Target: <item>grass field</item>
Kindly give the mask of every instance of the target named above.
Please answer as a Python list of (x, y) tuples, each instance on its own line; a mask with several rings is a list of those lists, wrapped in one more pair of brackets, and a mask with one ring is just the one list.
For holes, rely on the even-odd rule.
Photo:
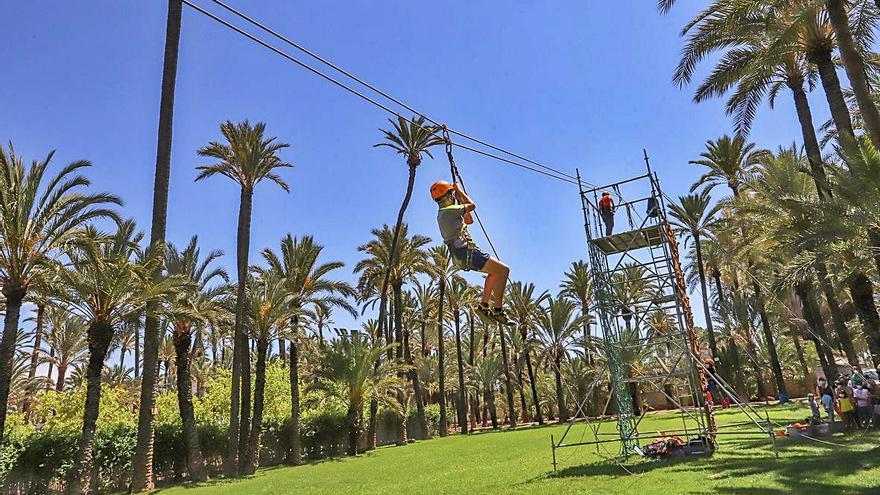
[[(315, 494), (371, 493), (380, 494), (480, 493), (497, 494), (515, 493), (560, 494), (636, 494), (640, 495), (697, 494), (773, 495), (778, 494), (880, 494), (880, 436), (876, 433), (857, 433), (828, 439), (833, 445), (792, 438), (779, 438), (779, 459), (775, 457), (768, 438), (724, 437), (714, 457), (653, 461), (634, 459), (624, 464), (630, 475), (620, 465), (602, 458), (610, 452), (590, 446), (558, 450), (559, 471), (554, 474), (551, 467), (550, 434), (560, 435), (565, 427), (555, 425), (436, 439), (403, 447), (386, 447), (359, 457), (328, 460), (297, 467), (283, 467), (261, 470), (252, 478), (233, 482), (217, 481), (198, 486), (176, 487), (162, 490), (161, 495)], [(767, 407), (772, 419), (784, 424), (801, 419), (809, 414), (805, 407), (798, 405)], [(641, 431), (672, 429), (682, 424), (674, 415), (656, 415), (643, 420)], [(738, 412), (728, 410), (717, 414), (719, 425), (741, 421), (745, 418)], [(579, 423), (570, 434), (575, 442), (586, 430)], [(613, 423), (603, 424), (603, 431), (614, 431)], [(617, 444), (608, 444), (608, 451), (616, 452)]]

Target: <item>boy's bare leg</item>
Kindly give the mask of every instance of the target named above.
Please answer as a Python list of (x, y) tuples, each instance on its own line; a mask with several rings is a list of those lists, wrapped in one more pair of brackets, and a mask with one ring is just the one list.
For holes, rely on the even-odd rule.
[[(502, 307), (505, 288), (509, 274), (509, 268), (503, 263), (494, 258), (490, 258), (486, 263), (482, 271), (488, 274), (484, 290), (483, 299), (487, 303), (490, 295), (494, 290), (493, 307), (498, 308)], [(492, 283), (490, 285), (490, 277)]]
[(482, 303), (488, 305), (492, 294), (492, 291), (496, 283), (497, 274), (492, 273), (488, 273), (484, 284), (484, 288), (481, 300)]

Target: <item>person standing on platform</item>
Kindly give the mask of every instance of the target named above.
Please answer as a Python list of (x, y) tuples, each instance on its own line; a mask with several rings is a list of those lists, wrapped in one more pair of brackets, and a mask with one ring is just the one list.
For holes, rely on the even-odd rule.
[(615, 207), (613, 199), (608, 191), (603, 191), (602, 196), (598, 203), (600, 217), (605, 225), (605, 235), (608, 236), (612, 235), (614, 223), (614, 213)]

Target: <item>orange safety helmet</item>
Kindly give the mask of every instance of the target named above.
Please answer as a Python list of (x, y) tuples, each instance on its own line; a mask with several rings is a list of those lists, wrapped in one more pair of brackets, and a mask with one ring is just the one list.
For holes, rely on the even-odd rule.
[(447, 194), (455, 188), (451, 183), (441, 180), (434, 183), (430, 188), (431, 195), (434, 200), (438, 200)]

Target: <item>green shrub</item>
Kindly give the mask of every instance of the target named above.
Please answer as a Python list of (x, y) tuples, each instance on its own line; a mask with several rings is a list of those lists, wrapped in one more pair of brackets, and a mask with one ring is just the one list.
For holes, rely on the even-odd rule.
[(343, 455), (346, 451), (348, 429), (347, 428), (345, 411), (340, 408), (329, 408), (310, 412), (302, 416), (301, 432), (303, 453), (310, 459), (319, 459)]

